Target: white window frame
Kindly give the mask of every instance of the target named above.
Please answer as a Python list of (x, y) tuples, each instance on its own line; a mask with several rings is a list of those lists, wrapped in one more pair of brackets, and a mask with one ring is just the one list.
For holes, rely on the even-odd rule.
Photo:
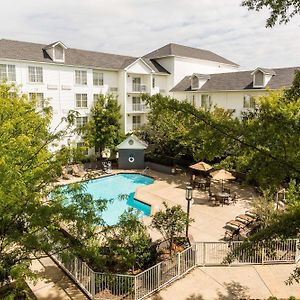
[(76, 118), (76, 128), (78, 129), (82, 127), (87, 124), (88, 120), (88, 117), (86, 116), (79, 116), (77, 117)]
[(28, 79), (29, 83), (43, 83), (43, 68), (38, 66), (28, 66)]
[(102, 72), (98, 70), (93, 70), (93, 85), (96, 86), (103, 86), (104, 82), (104, 76), (103, 72)]
[(192, 75), (191, 82), (191, 88), (192, 90), (199, 89), (199, 79), (198, 77), (194, 75), (193, 77)]
[(75, 70), (75, 84), (78, 85), (87, 85), (87, 71), (85, 70)]
[(83, 93), (79, 93), (75, 94), (75, 107), (78, 108), (88, 108), (88, 98), (87, 94)]
[(201, 97), (201, 104), (200, 102), (201, 108), (203, 108), (207, 109), (211, 106), (212, 102), (211, 99), (211, 95), (206, 94), (202, 94)]
[[(65, 49), (59, 44), (57, 45), (53, 48), (53, 55), (54, 61), (60, 62), (64, 62), (65, 60)], [(63, 57), (59, 58), (56, 57), (57, 49), (60, 48), (62, 49), (62, 56)]]
[(93, 99), (94, 105), (96, 103), (98, 99), (101, 94), (93, 94)]
[[(132, 117), (132, 129), (137, 129), (141, 127), (142, 119), (141, 121), (141, 116), (139, 115), (135, 115), (133, 116)], [(134, 122), (134, 119), (139, 119), (139, 122)]]
[[(4, 81), (3, 80), (11, 82), (15, 82), (16, 80), (16, 69), (15, 65), (9, 64), (0, 64), (0, 81)], [(13, 70), (10, 70), (11, 69)]]
[(243, 108), (250, 109), (256, 108), (255, 107), (255, 98), (253, 96), (249, 95), (248, 96), (247, 94), (243, 96)]

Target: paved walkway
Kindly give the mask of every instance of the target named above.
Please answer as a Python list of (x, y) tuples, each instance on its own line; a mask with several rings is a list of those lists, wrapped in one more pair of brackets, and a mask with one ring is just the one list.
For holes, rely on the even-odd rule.
[(296, 283), (290, 286), (286, 286), (284, 282), (288, 277), (295, 265), (282, 264), (280, 265), (266, 265), (230, 267), (205, 267), (197, 268), (189, 273), (183, 278), (175, 282), (163, 290), (151, 299), (168, 300), (174, 299), (179, 300), (227, 300), (250, 299), (266, 299), (271, 296), (275, 296), (279, 299), (286, 299), (291, 296), (295, 296), (298, 300), (300, 297), (300, 284)]
[(31, 269), (37, 272), (41, 276), (35, 283), (27, 281), (27, 283), (35, 296), (39, 300), (68, 300), (72, 299), (77, 300), (86, 300), (88, 299), (85, 295), (61, 269), (55, 264), (53, 260), (48, 257), (37, 260), (34, 260), (32, 263)]

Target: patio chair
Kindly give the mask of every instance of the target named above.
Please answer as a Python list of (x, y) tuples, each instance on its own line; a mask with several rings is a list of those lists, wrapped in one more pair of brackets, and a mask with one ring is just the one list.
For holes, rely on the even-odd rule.
[(237, 201), (237, 194), (235, 191), (232, 196), (229, 197), (229, 203), (231, 203), (235, 204)]
[(72, 168), (72, 175), (76, 177), (82, 177), (85, 175), (84, 168), (83, 170), (82, 166), (77, 165), (73, 165)]
[(71, 175), (69, 174), (67, 169), (65, 167), (64, 169), (63, 167), (62, 172), (61, 178), (65, 180), (70, 180), (71, 179)]
[(211, 181), (210, 177), (208, 177), (206, 178), (205, 187), (204, 185), (205, 191), (207, 187), (210, 192), (211, 182)]
[(224, 194), (225, 193), (231, 194), (231, 192), (230, 188), (224, 188), (223, 192), (224, 190)]

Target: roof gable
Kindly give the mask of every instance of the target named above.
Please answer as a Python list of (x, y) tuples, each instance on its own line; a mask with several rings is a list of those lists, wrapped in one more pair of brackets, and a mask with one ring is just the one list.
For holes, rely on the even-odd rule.
[(59, 45), (65, 49), (67, 49), (66, 45), (60, 41), (55, 41), (57, 42), (54, 42), (44, 47), (43, 50), (45, 50), (56, 47), (58, 45)]
[(133, 73), (146, 74), (152, 73), (156, 72), (141, 58), (138, 58), (125, 68), (126, 71), (129, 72)]
[(201, 49), (180, 45), (178, 44), (170, 43), (147, 54), (143, 57), (155, 59), (158, 58), (172, 56), (177, 56), (198, 59), (211, 61), (237, 66), (239, 65), (219, 55), (208, 50)]
[(118, 150), (128, 149), (145, 150), (148, 146), (148, 144), (141, 140), (136, 136), (133, 134), (129, 135), (124, 141), (120, 143), (117, 147)]

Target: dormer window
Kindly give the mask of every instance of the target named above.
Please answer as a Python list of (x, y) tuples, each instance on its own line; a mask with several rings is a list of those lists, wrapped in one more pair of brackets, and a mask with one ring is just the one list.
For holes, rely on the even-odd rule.
[(48, 45), (44, 48), (43, 49), (54, 62), (64, 62), (65, 60), (65, 51), (67, 48), (62, 42), (58, 41)]
[(193, 76), (192, 78), (191, 87), (193, 89), (199, 89), (199, 78), (197, 76)]
[(271, 69), (261, 68), (256, 68), (251, 74), (253, 77), (253, 87), (256, 88), (261, 88), (266, 87), (266, 86), (271, 79), (272, 77), (276, 75), (275, 71)]
[(210, 79), (210, 76), (206, 74), (193, 74), (191, 77), (191, 89), (194, 90), (200, 89), (206, 82), (206, 81)]
[(261, 72), (259, 71), (255, 73), (253, 77), (253, 82), (255, 87), (264, 87), (264, 74)]
[(58, 44), (54, 49), (54, 60), (57, 61), (64, 61), (64, 48), (60, 45)]

